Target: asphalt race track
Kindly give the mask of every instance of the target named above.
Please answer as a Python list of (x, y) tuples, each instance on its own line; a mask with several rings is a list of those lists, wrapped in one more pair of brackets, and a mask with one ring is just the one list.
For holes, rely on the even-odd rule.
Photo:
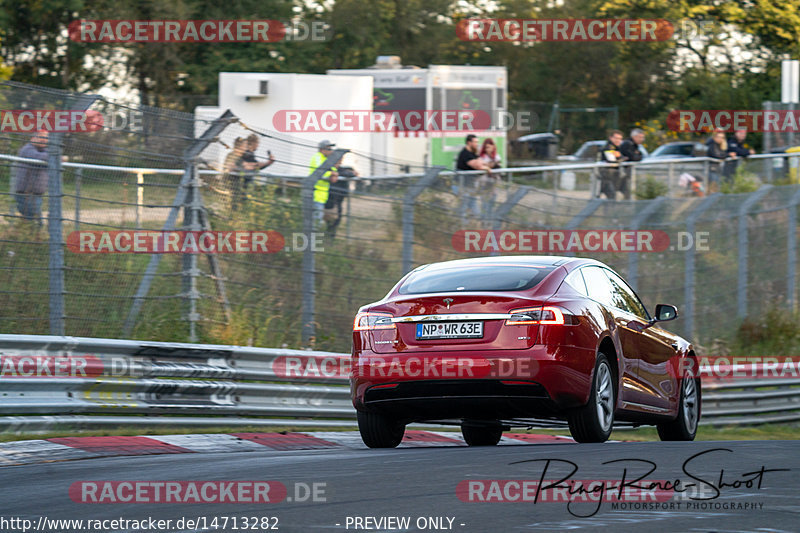
[[(481, 448), (453, 447), (422, 447), (381, 450), (354, 449), (246, 452), (110, 457), (0, 467), (0, 518), (29, 518), (35, 525), (43, 515), (48, 519), (173, 519), (171, 527), (159, 529), (114, 528), (110, 521), (105, 529), (81, 529), (85, 531), (203, 531), (202, 522), (181, 529), (175, 526), (179, 519), (205, 520), (206, 531), (243, 531), (247, 516), (247, 531), (268, 531), (264, 524), (280, 531), (459, 531), (463, 532), (534, 531), (661, 531), (716, 532), (767, 531), (794, 532), (800, 530), (800, 511), (797, 480), (800, 464), (796, 441), (736, 442), (563, 444), (526, 444)], [(461, 501), (456, 489), (463, 480), (539, 480), (546, 466), (546, 479), (560, 479), (577, 467), (569, 480), (634, 480), (652, 469), (651, 461), (656, 467), (644, 480), (683, 480), (683, 499), (672, 496), (673, 509), (645, 509), (629, 500), (629, 509), (613, 508), (613, 502), (586, 501), (568, 505), (565, 501), (487, 502)], [(280, 481), (287, 489), (286, 497), (275, 503), (77, 503), (70, 498), (69, 488), (78, 481), (218, 480)], [(1, 531), (22, 531), (6, 521)], [(408, 519), (408, 527), (403, 522), (387, 521), (390, 516)], [(308, 488), (318, 488), (315, 503)], [(521, 497), (521, 492), (510, 490), (509, 497)], [(490, 494), (479, 490), (472, 497)], [(38, 531), (73, 531), (53, 528)]]

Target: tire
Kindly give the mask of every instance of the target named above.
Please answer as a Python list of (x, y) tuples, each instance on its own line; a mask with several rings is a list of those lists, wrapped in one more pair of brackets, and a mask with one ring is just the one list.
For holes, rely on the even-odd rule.
[(359, 429), (364, 444), (370, 448), (394, 448), (398, 446), (403, 438), (405, 430), (405, 424), (399, 421), (377, 413), (365, 412), (357, 411), (357, 417)]
[(659, 436), (662, 441), (693, 441), (696, 435), (698, 425), (700, 417), (700, 405), (701, 395), (700, 380), (697, 378), (692, 379), (688, 377), (683, 377), (681, 385), (681, 391), (678, 409), (678, 414), (675, 420), (657, 425), (657, 429)]
[(609, 364), (607, 356), (599, 352), (596, 362), (589, 400), (586, 405), (571, 412), (568, 417), (570, 432), (575, 441), (582, 443), (596, 443), (605, 442), (609, 437), (613, 428), (614, 411), (616, 403), (616, 397), (614, 387), (614, 375)]
[(471, 425), (464, 422), (461, 426), (462, 435), (468, 446), (494, 446), (498, 444), (502, 436), (503, 428), (499, 424), (485, 425)]

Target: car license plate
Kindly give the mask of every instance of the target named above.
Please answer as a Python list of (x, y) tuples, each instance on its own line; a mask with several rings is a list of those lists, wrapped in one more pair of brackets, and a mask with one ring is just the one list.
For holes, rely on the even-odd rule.
[(477, 322), (450, 322), (428, 323), (418, 323), (416, 326), (416, 337), (418, 340), (429, 339), (447, 339), (470, 338), (483, 338), (483, 322)]

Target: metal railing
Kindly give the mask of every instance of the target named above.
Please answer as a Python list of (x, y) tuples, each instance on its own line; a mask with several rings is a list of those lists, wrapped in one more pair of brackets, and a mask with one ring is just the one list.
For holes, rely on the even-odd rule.
[[(184, 427), (223, 426), (278, 426), (329, 427), (352, 426), (356, 414), (351, 403), (347, 377), (350, 354), (229, 346), (50, 336), (0, 335), (1, 388), (0, 431), (23, 431), (135, 425)], [(703, 382), (703, 425), (749, 425), (800, 420), (800, 379), (731, 380)], [(553, 421), (531, 422), (531, 427), (558, 427)]]

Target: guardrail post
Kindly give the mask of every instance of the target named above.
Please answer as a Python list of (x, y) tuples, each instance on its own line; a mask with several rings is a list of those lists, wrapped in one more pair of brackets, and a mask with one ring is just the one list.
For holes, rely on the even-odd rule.
[(747, 216), (750, 209), (772, 189), (772, 185), (763, 185), (760, 189), (750, 194), (749, 196), (740, 207), (738, 214), (738, 271), (737, 294), (737, 316), (741, 319), (747, 317), (747, 289), (748, 267), (748, 231)]
[(301, 195), (302, 203), (303, 231), (310, 244), (305, 248), (302, 261), (302, 329), (301, 333), (303, 346), (314, 345), (316, 328), (315, 317), (315, 257), (314, 250), (311, 245), (315, 228), (314, 201), (313, 197), (316, 182), (323, 178), (324, 174), (334, 167), (349, 150), (345, 149), (335, 149), (327, 159), (305, 179), (302, 185)]
[[(654, 214), (655, 214), (666, 201), (667, 197), (661, 196), (647, 202), (649, 204), (633, 218), (630, 229), (636, 231)], [(633, 289), (637, 290), (639, 256), (641, 252), (630, 252), (627, 279)]]
[(796, 276), (797, 254), (797, 209), (800, 202), (800, 186), (791, 198), (788, 208), (789, 221), (787, 231), (787, 302), (792, 313), (796, 310)]
[(415, 202), (418, 196), (436, 180), (438, 176), (444, 169), (444, 167), (430, 167), (420, 179), (408, 188), (404, 196), (402, 208), (402, 266), (403, 274), (408, 273), (413, 267), (414, 218), (415, 206)]
[[(170, 231), (174, 230), (180, 208), (185, 204), (191, 180), (196, 179), (193, 172), (195, 158), (227, 127), (229, 123), (237, 120), (230, 110), (226, 110), (219, 118), (215, 120), (203, 134), (184, 151), (185, 170), (180, 183), (171, 209), (166, 221), (162, 227), (162, 231)], [(123, 336), (130, 336), (142, 306), (151, 286), (161, 259), (161, 254), (152, 254), (150, 260), (134, 297), (134, 301), (123, 326)]]
[[(686, 251), (685, 260), (684, 302), (685, 311), (683, 315), (685, 318), (685, 335), (691, 342), (694, 336), (695, 296), (695, 249), (693, 245)], [(686, 230), (688, 234), (694, 235), (696, 223), (700, 216), (718, 200), (722, 197), (721, 193), (715, 193), (705, 198), (701, 201), (699, 206), (689, 213), (686, 224)]]

